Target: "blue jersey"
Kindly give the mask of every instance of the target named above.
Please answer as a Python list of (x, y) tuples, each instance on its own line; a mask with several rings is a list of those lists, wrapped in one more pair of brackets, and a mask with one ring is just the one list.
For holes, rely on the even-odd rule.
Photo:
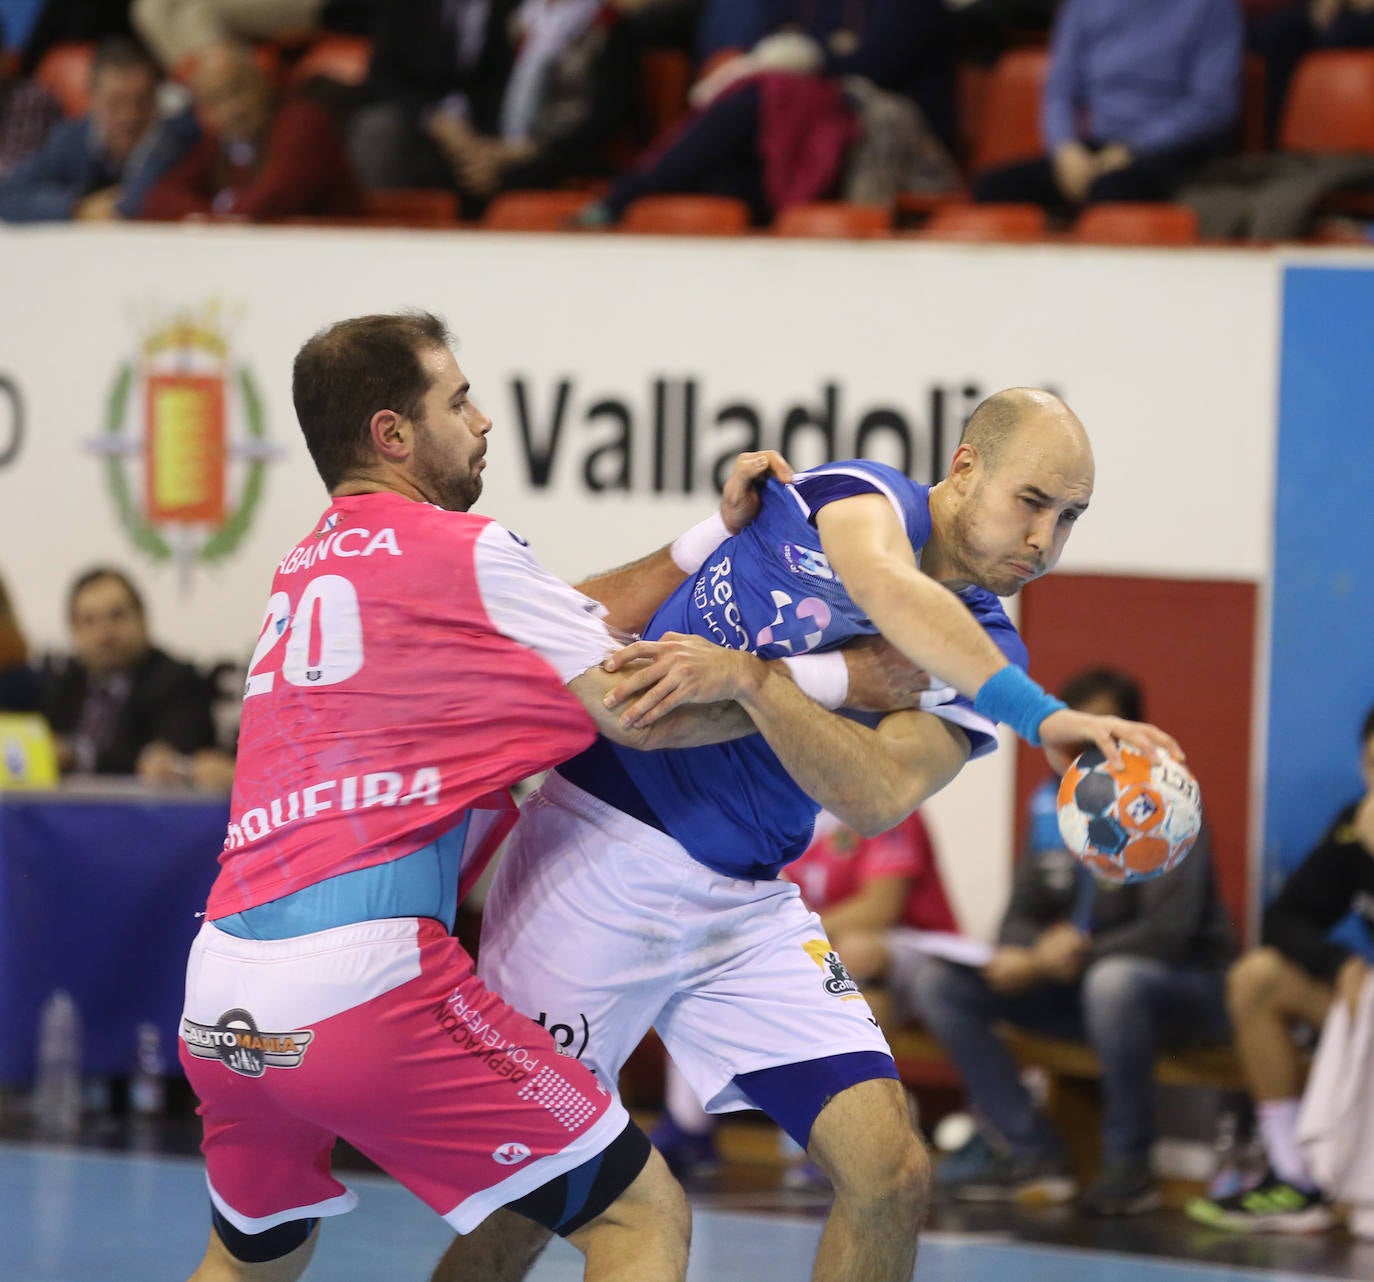
[[(878, 631), (849, 596), (821, 549), (814, 516), (826, 503), (864, 493), (882, 493), (893, 505), (918, 556), (930, 535), (929, 489), (885, 464), (852, 459), (798, 474), (790, 485), (768, 481), (758, 517), (739, 534), (727, 540), (659, 607), (644, 635), (651, 640), (671, 631), (699, 635), (726, 647), (749, 650), (766, 659), (831, 649)], [(762, 736), (699, 748), (641, 752), (602, 742), (558, 769), (574, 783), (669, 833), (697, 860), (728, 877), (770, 879), (808, 847), (818, 807), (789, 776)], [(1026, 649), (996, 596), (974, 586), (958, 595), (1011, 662), (1026, 667)], [(977, 756), (996, 747), (993, 727), (961, 696), (934, 711), (962, 726)]]

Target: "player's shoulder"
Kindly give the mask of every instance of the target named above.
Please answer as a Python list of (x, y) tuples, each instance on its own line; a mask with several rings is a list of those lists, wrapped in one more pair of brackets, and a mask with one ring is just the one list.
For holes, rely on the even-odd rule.
[(897, 468), (881, 461), (863, 458), (849, 458), (825, 463), (798, 473), (794, 476), (794, 483), (815, 478), (839, 478), (850, 477), (868, 484), (898, 492), (920, 491), (922, 487)]

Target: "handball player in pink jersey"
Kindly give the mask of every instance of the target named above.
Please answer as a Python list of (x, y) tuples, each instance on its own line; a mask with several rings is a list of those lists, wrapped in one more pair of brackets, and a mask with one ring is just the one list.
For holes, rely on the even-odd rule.
[(683, 1279), (690, 1219), (680, 1188), (620, 1104), (585, 1066), (561, 1055), (549, 1033), (485, 988), (451, 932), (456, 905), (515, 816), (509, 786), (586, 748), (597, 732), (634, 747), (694, 746), (742, 734), (753, 726), (734, 703), (688, 710), (648, 730), (623, 727), (602, 698), (618, 679), (599, 666), (616, 644), (608, 627), (636, 631), (706, 550), (751, 520), (758, 502), (754, 482), (789, 471), (771, 452), (740, 456), (727, 483), (720, 512), (672, 546), (573, 589), (543, 570), (518, 536), (469, 510), (480, 494), (490, 420), (475, 406), (442, 321), (422, 313), (367, 316), (333, 325), (308, 341), (295, 358), (292, 395), (306, 442), (330, 496), (329, 508), (278, 564), (246, 687), (228, 835), (204, 924), (190, 955), (179, 1055), (200, 1101), (213, 1230), (195, 1279), (289, 1282), (302, 1274), (317, 1242), (319, 1219), (350, 1210), (358, 1199), (330, 1174), (331, 1148), (344, 1137), (465, 1234), (500, 1206), (568, 1239), (585, 1254), (587, 1279)]

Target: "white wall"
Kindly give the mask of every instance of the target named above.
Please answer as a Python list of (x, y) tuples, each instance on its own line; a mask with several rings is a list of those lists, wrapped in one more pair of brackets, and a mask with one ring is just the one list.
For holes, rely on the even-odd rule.
[[(790, 407), (820, 412), (827, 383), (836, 387), (837, 454), (852, 454), (858, 421), (876, 407), (900, 412), (917, 440), (915, 474), (930, 479), (932, 402), (944, 400), (943, 457), (951, 451), (964, 414), (983, 393), (1022, 382), (1055, 387), (1088, 423), (1098, 457), (1098, 493), (1064, 560), (1073, 569), (1263, 580), (1268, 573), (1279, 271), (1269, 254), (947, 246), (902, 242), (837, 245), (756, 239), (686, 243), (624, 237), (549, 237), (296, 230), (0, 228), (0, 373), (22, 389), (27, 425), (19, 455), (0, 468), (0, 565), (33, 640), (46, 647), (63, 643), (62, 598), (73, 571), (97, 559), (127, 563), (148, 589), (156, 634), (171, 648), (205, 659), (250, 650), (274, 562), (321, 510), (324, 495), (297, 435), (288, 389), (294, 351), (315, 328), (347, 315), (414, 305), (441, 312), (455, 328), (476, 399), (496, 419), (482, 509), (522, 532), (554, 570), (571, 577), (624, 561), (670, 538), (709, 509), (708, 462), (747, 443), (740, 425), (714, 421), (724, 407), (745, 401), (755, 409), (772, 446)], [(102, 433), (114, 378), (123, 361), (141, 362), (141, 341), (180, 313), (203, 318), (225, 335), (229, 367), (248, 366), (264, 399), (267, 433), (282, 455), (268, 465), (265, 496), (237, 553), (216, 565), (143, 561), (115, 516), (104, 460), (88, 448)], [(989, 931), (1000, 908), (1010, 821), (1009, 756), (973, 768), (931, 808), (960, 911), (975, 930)], [(683, 433), (672, 428), (668, 491), (652, 492), (653, 381), (694, 382), (697, 407), (695, 494), (683, 494), (676, 464)], [(601, 401), (627, 408), (636, 458), (631, 488), (591, 493), (581, 478), (586, 455), (616, 435), (616, 410), (589, 413)], [(513, 387), (524, 383), (537, 447), (546, 445), (557, 385), (569, 381), (562, 435), (544, 487), (532, 485)], [(794, 463), (818, 462), (822, 447), (814, 433), (794, 441)], [(135, 394), (118, 440), (134, 443), (141, 434)], [(229, 506), (236, 506), (246, 468), (229, 466)], [(230, 438), (245, 435), (240, 407), (230, 400)], [(121, 465), (137, 493), (141, 468), (131, 457)], [(11, 434), (0, 402), (0, 459)], [(890, 434), (872, 452), (896, 462)], [(184, 535), (191, 554), (204, 532)]]

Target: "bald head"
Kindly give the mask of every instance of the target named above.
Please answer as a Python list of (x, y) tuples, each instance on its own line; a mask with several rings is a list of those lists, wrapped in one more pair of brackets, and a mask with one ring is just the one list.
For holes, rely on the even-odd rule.
[(922, 566), (946, 581), (977, 584), (1001, 596), (1009, 595), (1055, 566), (1074, 524), (1086, 510), (1094, 489), (1095, 469), (1090, 445), (1081, 422), (1056, 395), (1039, 389), (1015, 388), (997, 393), (983, 402), (970, 418), (952, 460), (948, 476), (931, 493), (934, 551), (923, 555)]
[(1092, 455), (1086, 432), (1078, 418), (1058, 396), (1042, 389), (1019, 387), (998, 392), (987, 398), (977, 407), (965, 426), (959, 444), (971, 446), (987, 471), (995, 471), (1007, 456), (1009, 447), (1014, 444), (1037, 450), (1048, 448), (1078, 456), (1091, 465)]

